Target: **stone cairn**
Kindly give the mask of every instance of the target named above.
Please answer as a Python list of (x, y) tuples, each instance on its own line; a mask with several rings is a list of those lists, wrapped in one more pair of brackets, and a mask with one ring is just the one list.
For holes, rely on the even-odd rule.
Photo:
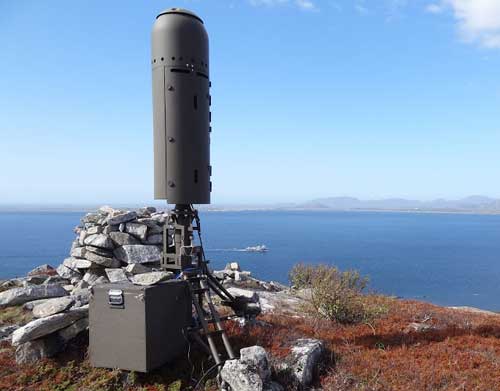
[(66, 288), (76, 290), (85, 289), (96, 284), (109, 283), (130, 282), (140, 285), (151, 285), (173, 277), (173, 273), (159, 270), (163, 244), (163, 226), (168, 220), (168, 212), (157, 212), (155, 208), (149, 207), (142, 208), (136, 211), (128, 211), (116, 210), (109, 207), (102, 207), (95, 213), (89, 213), (81, 220), (81, 225), (75, 228), (76, 238), (72, 245), (70, 254), (57, 269), (58, 275), (70, 281), (71, 286)]
[[(160, 266), (163, 244), (163, 226), (168, 223), (168, 212), (158, 212), (152, 207), (146, 207), (133, 211), (125, 211), (102, 206), (97, 212), (86, 214), (75, 229), (76, 237), (72, 244), (69, 256), (56, 269), (49, 265), (42, 265), (29, 272), (27, 276), (0, 282), (0, 308), (23, 305), (24, 309), (31, 311), (35, 320), (23, 325), (12, 325), (0, 327), (0, 340), (9, 340), (16, 348), (16, 362), (21, 363), (28, 363), (52, 356), (63, 350), (69, 341), (88, 328), (88, 305), (92, 286), (105, 283), (129, 283), (146, 286), (160, 283), (174, 277), (174, 273), (161, 270)], [(238, 285), (246, 281), (255, 285), (267, 283), (250, 278), (250, 272), (241, 271), (237, 262), (227, 264), (225, 269), (213, 273), (226, 285)], [(256, 303), (259, 298), (252, 293)]]
[[(16, 349), (16, 360), (18, 364), (33, 363), (40, 359), (50, 357), (65, 349), (68, 343), (88, 328), (88, 306), (92, 286), (104, 283), (127, 283), (147, 286), (160, 283), (174, 277), (174, 273), (161, 270), (160, 265), (163, 243), (163, 226), (168, 223), (168, 212), (157, 212), (155, 208), (147, 207), (132, 211), (119, 210), (102, 206), (97, 212), (86, 214), (75, 229), (77, 237), (72, 244), (69, 256), (56, 268), (46, 264), (36, 268), (23, 277), (0, 282), (0, 311), (5, 307), (22, 305), (25, 310), (31, 311), (34, 319), (23, 325), (11, 325), (0, 327), (0, 341), (9, 340)], [(286, 308), (300, 308), (301, 299), (290, 294), (289, 288), (279, 283), (262, 281), (252, 277), (250, 272), (242, 270), (237, 262), (229, 262), (224, 269), (212, 272), (233, 295), (246, 296), (259, 305), (264, 313)], [(258, 346), (241, 349), (241, 358), (227, 361), (222, 368), (221, 377), (224, 383), (223, 390), (238, 391), (280, 391), (284, 388), (271, 378), (271, 368), (266, 351)], [(320, 359), (323, 349), (321, 341), (306, 339), (299, 339), (293, 343), (288, 357), (273, 366), (273, 372), (292, 380), (299, 388), (305, 388), (312, 381), (314, 369)]]
[(159, 270), (163, 243), (163, 226), (168, 220), (168, 214), (164, 212), (157, 212), (155, 208), (147, 207), (134, 211), (124, 211), (102, 206), (97, 212), (88, 214), (83, 217), (79, 226), (74, 229), (77, 236), (72, 245), (69, 256), (55, 269), (49, 265), (42, 265), (28, 273), (26, 277), (13, 279), (3, 282), (0, 286), (4, 291), (0, 293), (0, 308), (18, 305), (23, 305), (24, 309), (31, 310), (35, 319), (23, 326), (11, 325), (0, 329), (0, 340), (9, 339), (16, 348), (16, 362), (21, 363), (29, 363), (46, 357), (50, 357), (62, 350), (69, 341), (88, 328), (88, 304), (90, 296), (90, 289), (93, 285), (105, 283), (131, 283), (139, 285), (152, 285), (172, 278), (174, 273)]

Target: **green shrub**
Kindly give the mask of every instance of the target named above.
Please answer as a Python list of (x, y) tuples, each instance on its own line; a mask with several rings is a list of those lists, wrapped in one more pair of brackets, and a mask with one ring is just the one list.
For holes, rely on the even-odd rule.
[(385, 312), (380, 306), (375, 307), (368, 301), (363, 293), (368, 284), (368, 278), (362, 276), (356, 271), (341, 271), (334, 267), (326, 265), (314, 265), (296, 264), (289, 273), (289, 278), (294, 288), (304, 290), (307, 303), (306, 310), (315, 316), (345, 324), (368, 322)]

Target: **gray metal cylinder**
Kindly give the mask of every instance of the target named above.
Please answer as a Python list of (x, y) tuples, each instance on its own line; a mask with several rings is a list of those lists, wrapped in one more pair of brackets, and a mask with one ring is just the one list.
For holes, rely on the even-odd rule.
[(158, 15), (152, 30), (152, 60), (154, 151), (154, 199), (165, 199), (172, 204), (210, 204), (211, 181), (210, 150), (210, 104), (209, 57), (208, 36), (201, 19), (192, 12), (177, 8), (171, 8)]

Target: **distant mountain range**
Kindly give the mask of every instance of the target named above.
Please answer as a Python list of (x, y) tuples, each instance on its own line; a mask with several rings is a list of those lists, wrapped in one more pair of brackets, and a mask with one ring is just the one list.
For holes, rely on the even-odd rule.
[[(430, 201), (424, 201), (399, 198), (393, 198), (373, 200), (362, 200), (352, 197), (332, 197), (316, 199), (302, 203), (247, 204), (223, 204), (195, 205), (200, 211), (218, 211), (273, 210), (325, 210), (348, 211), (398, 211), (431, 212), (475, 213), (494, 214), (500, 214), (500, 199), (476, 195), (456, 200), (437, 199)], [(12, 211), (29, 212), (37, 211), (58, 212), (67, 211), (84, 212), (96, 210), (103, 205), (74, 205), (52, 204), (38, 205), (32, 204), (14, 205), (0, 204), (0, 212)], [(152, 201), (139, 204), (112, 204), (115, 208), (134, 209), (146, 205), (156, 206), (159, 210), (173, 207), (161, 201)]]
[(496, 199), (484, 196), (476, 196), (478, 195), (455, 200), (438, 199), (430, 201), (409, 200), (400, 198), (394, 198), (375, 200), (362, 200), (351, 197), (333, 197), (316, 199), (300, 204), (296, 205), (296, 208), (305, 209), (320, 209), (343, 210), (382, 210), (427, 211), (448, 211), (465, 212), (500, 213), (500, 199)]

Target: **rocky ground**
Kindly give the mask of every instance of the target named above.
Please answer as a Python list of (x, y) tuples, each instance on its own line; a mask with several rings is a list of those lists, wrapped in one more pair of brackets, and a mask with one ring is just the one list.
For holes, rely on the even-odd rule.
[(76, 237), (72, 245), (69, 256), (56, 268), (47, 264), (30, 271), (26, 277), (13, 279), (2, 282), (0, 286), (0, 308), (23, 305), (23, 309), (31, 311), (34, 319), (25, 325), (15, 324), (4, 326), (0, 331), (4, 338), (9, 338), (16, 349), (16, 363), (23, 364), (34, 362), (40, 359), (51, 357), (63, 350), (70, 340), (88, 328), (88, 304), (92, 286), (101, 283), (129, 282), (141, 285), (151, 285), (171, 278), (173, 273), (160, 270), (159, 265), (163, 240), (163, 227), (168, 217), (166, 213), (156, 212), (155, 208), (143, 208), (136, 211), (126, 211), (116, 210), (109, 207), (102, 207), (95, 213), (90, 213), (83, 217), (79, 226), (75, 228)]
[[(234, 263), (229, 263), (224, 270), (214, 271), (215, 275), (233, 295), (244, 295), (261, 306), (262, 314), (253, 322), (237, 319), (225, 323), (231, 342), (239, 353), (239, 359), (226, 362), (221, 373), (227, 391), (316, 389), (343, 390), (500, 390), (500, 315), (493, 313), (464, 307), (444, 308), (425, 303), (375, 296), (368, 297), (374, 304), (386, 309), (381, 317), (369, 323), (346, 326), (312, 317), (303, 311), (308, 292), (296, 291), (277, 283), (260, 281)], [(168, 390), (193, 389), (201, 378), (207, 389), (216, 389), (213, 373), (206, 372), (211, 365), (206, 354), (193, 345), (188, 355), (149, 374), (139, 374), (122, 371), (92, 368), (88, 361), (88, 304), (92, 286), (104, 282), (126, 282), (142, 285), (158, 284), (174, 276), (159, 269), (163, 226), (168, 216), (149, 207), (134, 211), (121, 211), (106, 207), (84, 217), (75, 231), (77, 235), (69, 257), (59, 266), (42, 265), (21, 278), (0, 282), (0, 390)]]
[[(49, 264), (42, 265), (31, 271), (24, 277), (3, 281), (0, 286), (0, 303), (5, 321), (0, 327), (0, 339), (13, 346), (16, 365), (36, 364), (42, 360), (54, 357), (70, 349), (72, 342), (88, 330), (88, 308), (93, 286), (104, 283), (127, 283), (139, 285), (150, 285), (159, 284), (174, 277), (174, 273), (161, 270), (160, 263), (163, 240), (163, 228), (169, 216), (152, 208), (143, 208), (136, 211), (125, 211), (104, 207), (95, 212), (87, 214), (75, 230), (76, 235), (68, 258), (55, 268)], [(250, 272), (242, 271), (236, 262), (227, 265), (224, 270), (215, 271), (214, 275), (236, 296), (245, 296), (262, 308), (263, 313), (273, 312), (278, 308), (285, 312), (296, 315), (300, 299), (290, 293), (287, 287), (277, 283), (260, 281), (252, 277)], [(240, 359), (229, 362), (222, 372), (229, 390), (281, 389), (279, 384), (271, 380), (267, 354), (262, 347), (254, 347), (242, 351)], [(298, 383), (309, 384), (312, 380), (312, 368), (322, 352), (322, 342), (311, 339), (297, 339), (297, 350), (292, 352), (301, 369), (295, 371)], [(244, 327), (250, 327), (247, 319), (238, 319)], [(11, 322), (6, 321), (12, 313)], [(308, 368), (302, 368), (305, 362)]]

